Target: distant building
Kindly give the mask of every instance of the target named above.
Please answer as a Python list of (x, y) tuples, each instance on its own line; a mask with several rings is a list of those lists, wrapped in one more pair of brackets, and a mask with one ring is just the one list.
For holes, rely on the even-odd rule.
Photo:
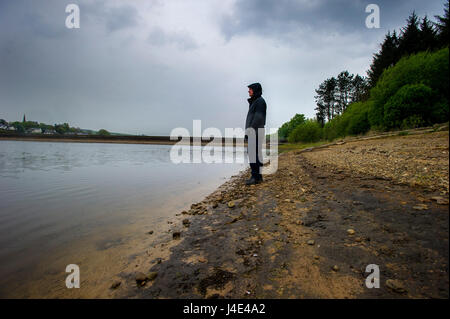
[(12, 126), (8, 126), (7, 130), (14, 131), (16, 131), (16, 128)]
[(42, 129), (40, 128), (32, 128), (29, 132), (29, 133), (36, 134), (40, 134), (42, 133)]
[(48, 135), (52, 135), (57, 133), (56, 132), (55, 130), (46, 130), (44, 133), (44, 134)]

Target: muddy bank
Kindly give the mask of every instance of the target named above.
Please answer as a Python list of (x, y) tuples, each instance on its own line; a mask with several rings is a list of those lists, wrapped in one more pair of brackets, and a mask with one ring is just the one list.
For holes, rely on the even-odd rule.
[[(171, 141), (170, 136), (113, 136), (115, 135), (107, 136), (65, 136), (37, 134), (33, 135), (10, 134), (0, 134), (0, 140), (26, 141), (41, 142), (56, 142), (79, 143), (106, 143), (129, 144), (144, 144), (167, 145), (176, 145), (174, 144), (183, 145), (206, 145), (212, 142), (212, 139), (202, 138), (201, 142), (199, 141), (194, 142), (193, 137), (187, 137), (182, 140), (180, 137)], [(247, 144), (240, 138), (223, 138), (214, 140), (215, 144), (228, 146), (243, 146)]]
[[(449, 298), (448, 266), (448, 191), (440, 181), (420, 184), (406, 182), (389, 173), (398, 169), (391, 165), (374, 164), (373, 157), (358, 157), (361, 169), (355, 169), (357, 161), (353, 156), (357, 149), (371, 148), (374, 153), (384, 154), (386, 143), (392, 145), (391, 157), (385, 159), (385, 164), (398, 163), (406, 153), (408, 163), (425, 161), (420, 156), (428, 154), (426, 166), (433, 166), (433, 172), (448, 181), (448, 172), (441, 168), (444, 162), (448, 165), (448, 131), (414, 136), (413, 145), (423, 140), (424, 154), (411, 147), (408, 135), (379, 140), (375, 146), (372, 141), (353, 141), (347, 151), (343, 149), (345, 144), (332, 146), (307, 152), (289, 152), (280, 155), (278, 173), (266, 177), (264, 183), (250, 187), (243, 185), (248, 173), (236, 176), (197, 205), (179, 215), (171, 230), (174, 239), (170, 241), (170, 254), (160, 259), (154, 255), (145, 274), (129, 272), (119, 274), (111, 289), (115, 297), (142, 298)], [(368, 289), (365, 284), (366, 268), (371, 263), (380, 267), (380, 289)], [(381, 171), (365, 169), (374, 166)]]

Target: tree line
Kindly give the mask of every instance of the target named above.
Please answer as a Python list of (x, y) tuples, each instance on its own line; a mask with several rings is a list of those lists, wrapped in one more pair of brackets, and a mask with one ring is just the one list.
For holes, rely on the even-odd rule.
[(0, 130), (6, 130), (10, 127), (14, 128), (15, 131), (19, 133), (26, 133), (33, 129), (41, 129), (41, 133), (47, 133), (63, 135), (66, 134), (81, 134), (83, 133), (88, 134), (111, 135), (107, 130), (102, 129), (97, 132), (90, 130), (82, 129), (78, 127), (71, 127), (68, 123), (64, 123), (51, 125), (44, 123), (39, 123), (35, 121), (17, 121), (9, 122), (3, 119), (0, 119)]
[(327, 79), (315, 90), (316, 94), (315, 98), (317, 106), (315, 110), (317, 111), (316, 116), (317, 120), (321, 125), (323, 127), (326, 121), (330, 121), (338, 115), (342, 114), (347, 108), (349, 104), (360, 101), (365, 98), (368, 86), (368, 79), (357, 74), (355, 75), (351, 74), (347, 71), (343, 71), (336, 77), (332, 77)]
[(293, 119), (283, 124), (278, 131), (279, 139), (294, 142), (312, 142), (322, 139), (331, 139), (347, 135), (364, 134), (370, 129), (381, 130), (415, 127), (448, 121), (449, 113), (448, 89), (449, 83), (448, 59), (449, 0), (444, 5), (444, 16), (435, 16), (435, 22), (430, 21), (427, 16), (419, 19), (414, 10), (406, 21), (406, 25), (398, 33), (389, 31), (380, 45), (380, 50), (373, 55), (372, 62), (366, 76), (354, 75), (344, 70), (336, 76), (324, 80), (315, 91), (316, 115), (314, 119), (305, 119), (304, 114), (296, 114)]

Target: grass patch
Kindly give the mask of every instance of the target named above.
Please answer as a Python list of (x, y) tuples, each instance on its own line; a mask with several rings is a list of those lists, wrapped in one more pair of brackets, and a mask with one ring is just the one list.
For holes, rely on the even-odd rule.
[(301, 143), (289, 143), (278, 145), (278, 152), (281, 153), (296, 150), (301, 150), (307, 148), (314, 147), (330, 143), (329, 141), (319, 141), (321, 142), (309, 143), (305, 143), (307, 144)]

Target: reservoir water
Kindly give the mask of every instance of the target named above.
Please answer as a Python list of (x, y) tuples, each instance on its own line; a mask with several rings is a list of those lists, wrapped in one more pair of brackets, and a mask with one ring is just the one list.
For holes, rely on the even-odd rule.
[[(1, 140), (0, 145), (0, 298), (109, 297), (105, 292), (113, 276), (141, 267), (145, 268), (145, 253), (148, 248), (158, 249), (157, 245), (168, 238), (168, 220), (194, 202), (199, 201), (228, 179), (248, 166), (244, 163), (218, 164), (196, 163), (174, 164), (170, 159), (171, 145), (11, 141)], [(65, 267), (70, 264), (79, 265), (81, 274), (81, 287), (75, 291), (66, 288), (65, 281), (67, 275)], [(244, 148), (236, 148), (223, 153), (225, 157), (244, 154)]]

